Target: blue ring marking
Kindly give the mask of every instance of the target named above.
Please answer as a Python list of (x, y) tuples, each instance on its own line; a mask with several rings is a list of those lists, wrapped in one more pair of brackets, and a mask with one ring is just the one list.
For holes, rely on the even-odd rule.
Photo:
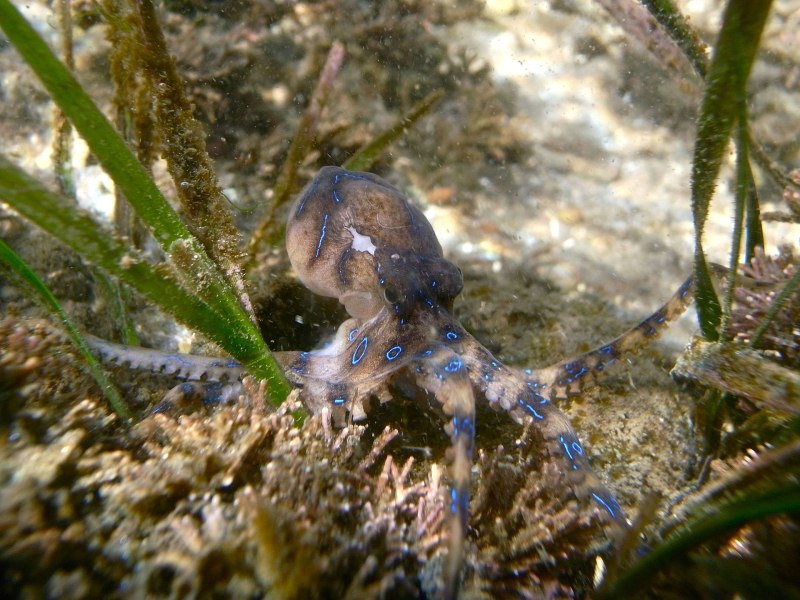
[(231, 368), (235, 368), (243, 366), (235, 360), (232, 360), (226, 364), (220, 361), (215, 361), (211, 362), (211, 367)]
[(345, 177), (347, 177), (352, 179), (363, 180), (368, 180), (367, 178), (362, 176), (356, 175), (350, 172), (345, 172), (341, 174)]
[(344, 403), (345, 402), (345, 398), (340, 397), (334, 399), (333, 402), (336, 405), (340, 405)]
[(468, 417), (464, 417), (461, 421), (460, 426), (459, 425), (456, 417), (454, 415), (454, 423), (456, 428), (456, 432), (459, 434), (465, 433), (471, 436), (473, 429), (471, 421)]
[(452, 421), (453, 421), (454, 431), (454, 437), (457, 437), (459, 434), (458, 421), (457, 416), (454, 415)]
[(573, 374), (574, 370), (578, 367), (578, 363), (574, 361), (569, 363), (565, 364), (565, 369), (568, 373)]
[(428, 350), (424, 352), (423, 351), (422, 356), (428, 356), (432, 354), (432, 350)]
[(602, 354), (611, 354), (613, 351), (613, 347), (612, 345), (608, 345), (603, 347), (598, 351)]
[(571, 461), (574, 461), (574, 458), (567, 443), (565, 441), (563, 436), (560, 436), (559, 438), (562, 445), (563, 446), (568, 457)]
[(183, 365), (188, 366), (192, 366), (192, 363), (184, 360), (177, 355), (168, 355), (164, 358), (171, 360), (174, 360), (181, 363)]
[(462, 420), (462, 426), (461, 424), (462, 429), (468, 432), (471, 432), (473, 428), (472, 427), (472, 423), (469, 417), (464, 417)]
[(431, 283), (431, 287), (434, 288), (436, 287), (437, 283), (434, 279)]
[(368, 343), (368, 338), (364, 337), (354, 351), (351, 360), (351, 364), (354, 365), (361, 361), (367, 349)]
[(312, 182), (310, 189), (306, 191), (302, 201), (295, 212), (295, 217), (299, 217), (303, 211), (307, 202), (311, 199), (312, 196), (316, 191), (319, 186), (320, 182), (316, 177)]
[(610, 506), (597, 494), (593, 492), (592, 495), (596, 501), (597, 501), (609, 512), (612, 517), (616, 519), (616, 516), (614, 512)]
[(454, 488), (451, 491), (451, 511), (454, 515), (455, 514), (457, 509), (457, 492)]
[(522, 400), (520, 400), (520, 404), (524, 406), (526, 408), (537, 418), (541, 420), (544, 420), (544, 416), (540, 415), (533, 407)]
[(304, 373), (306, 367), (307, 361), (306, 357), (301, 354), (300, 359), (291, 365), (290, 368), (293, 371), (299, 373)]
[(595, 369), (599, 371), (602, 371), (604, 366), (601, 362), (600, 364), (596, 365)]
[(451, 373), (456, 372), (462, 367), (462, 362), (457, 359), (453, 359), (448, 365), (444, 367), (444, 370)]
[[(221, 402), (223, 398), (221, 393), (226, 383), (224, 382), (214, 382), (204, 386), (205, 396), (202, 400), (204, 405), (208, 405)], [(192, 392), (194, 388), (195, 383), (185, 383), (181, 385), (181, 389), (184, 393), (188, 394)]]
[(336, 190), (333, 190), (332, 192), (334, 199), (334, 200), (336, 203), (340, 203), (341, 201), (341, 200)]
[(574, 379), (576, 379), (576, 380), (589, 371), (588, 370), (586, 367), (583, 367), (582, 369), (575, 374), (574, 375)]
[(325, 236), (326, 232), (327, 223), (329, 215), (325, 214), (320, 238), (319, 238), (315, 254), (315, 258), (318, 258), (321, 248), (323, 240)]
[(395, 359), (399, 356), (402, 351), (402, 347), (400, 346), (396, 346), (387, 351), (386, 354), (386, 358), (391, 361)]
[(581, 445), (577, 442), (572, 442), (571, 446), (574, 451), (580, 455), (583, 455), (583, 449)]
[(657, 319), (658, 324), (659, 323), (663, 323), (667, 317), (662, 315), (662, 316)]
[(453, 340), (458, 339), (458, 335), (453, 332), (449, 332), (445, 335), (448, 339)]
[(353, 341), (355, 337), (359, 330), (358, 328), (354, 328), (349, 334), (349, 341)]
[(656, 331), (654, 327), (652, 326), (650, 326), (645, 335), (653, 335), (655, 332)]
[(525, 369), (524, 371), (526, 374), (531, 375), (532, 373), (532, 369)]
[(339, 174), (335, 174), (333, 178), (333, 182), (334, 184), (338, 184), (339, 182)]
[(226, 364), (220, 361), (215, 361), (211, 362), (211, 367), (234, 368), (243, 366), (235, 360), (232, 360)]
[(494, 367), (498, 367), (498, 363), (495, 361), (491, 361), (492, 366)]

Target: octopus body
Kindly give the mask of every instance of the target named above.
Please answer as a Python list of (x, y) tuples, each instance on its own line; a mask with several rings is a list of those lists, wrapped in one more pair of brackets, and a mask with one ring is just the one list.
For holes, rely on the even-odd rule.
[[(301, 396), (308, 409), (315, 414), (328, 409), (337, 423), (343, 423), (348, 414), (355, 420), (366, 418), (366, 403), (372, 396), (384, 401), (391, 399), (389, 386), (398, 376), (409, 377), (439, 405), (452, 446), (449, 550), (443, 581), (445, 598), (457, 598), (467, 528), (476, 397), (507, 413), (519, 424), (531, 423), (539, 429), (547, 452), (556, 461), (577, 497), (597, 502), (611, 523), (626, 527), (625, 514), (591, 469), (584, 448), (566, 416), (552, 402), (580, 393), (603, 376), (604, 370), (623, 354), (639, 349), (685, 309), (692, 295), (690, 278), (659, 311), (611, 342), (589, 352), (542, 369), (519, 370), (505, 366), (465, 330), (450, 312), (463, 284), (460, 270), (445, 258), (429, 221), (401, 192), (376, 175), (325, 166), (295, 200), (287, 223), (286, 244), (290, 260), (301, 281), (316, 294), (338, 298), (352, 317), (340, 326), (333, 341), (320, 351), (276, 353), (289, 381), (301, 388)], [(203, 365), (186, 355), (170, 355), (170, 370), (216, 380), (225, 371), (235, 380), (242, 367), (224, 362), (229, 359), (203, 359)], [(109, 358), (148, 368), (165, 369), (166, 359), (128, 352), (101, 342), (97, 348)]]

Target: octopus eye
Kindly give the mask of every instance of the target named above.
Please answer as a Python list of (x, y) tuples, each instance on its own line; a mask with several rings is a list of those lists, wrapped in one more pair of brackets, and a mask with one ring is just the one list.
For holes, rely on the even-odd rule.
[(399, 296), (397, 292), (393, 288), (387, 287), (384, 291), (384, 297), (387, 303), (391, 304), (395, 304), (399, 301)]

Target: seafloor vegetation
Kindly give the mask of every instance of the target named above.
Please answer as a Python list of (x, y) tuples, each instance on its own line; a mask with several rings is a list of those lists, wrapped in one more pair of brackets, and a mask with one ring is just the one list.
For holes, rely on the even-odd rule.
[[(318, 417), (305, 416), (265, 350), (311, 349), (345, 318), (336, 302), (314, 296), (294, 280), (280, 242), (286, 201), (325, 164), (359, 164), (385, 176), (429, 209), (441, 236), (465, 236), (478, 253), (444, 242), (464, 270), (467, 289), (456, 308), (463, 325), (506, 362), (542, 366), (615, 336), (628, 323), (591, 293), (560, 288), (541, 272), (562, 257), (542, 243), (525, 255), (511, 216), (499, 224), (484, 214), (548, 213), (547, 207), (519, 200), (518, 193), (557, 198), (576, 176), (587, 178), (585, 191), (607, 183), (606, 155), (577, 120), (557, 145), (532, 146), (531, 126), (518, 116), (526, 94), (492, 77), (488, 62), (453, 33), (489, 23), (501, 29), (533, 9), (520, 3), (331, 0), (307, 3), (274, 1), (62, 2), (25, 6), (80, 84), (70, 85), (14, 20), (11, 3), (2, 0), (0, 123), (5, 141), (0, 173), (0, 227), (3, 267), (0, 291), (0, 592), (4, 597), (437, 598), (445, 543), (446, 442), (438, 418), (401, 399), (373, 407), (368, 421), (337, 430)], [(665, 348), (647, 350), (587, 397), (566, 407), (598, 470), (635, 522), (624, 539), (609, 539), (594, 508), (575, 500), (535, 434), (481, 407), (463, 596), (479, 598), (634, 597), (800, 597), (798, 530), (798, 271), (790, 247), (771, 258), (762, 251), (777, 225), (798, 220), (798, 74), (797, 4), (730, 0), (712, 19), (693, 26), (667, 1), (616, 2), (547, 4), (539, 19), (577, 35), (558, 39), (620, 86), (619, 122), (637, 120), (694, 139), (690, 194), (681, 199), (687, 224), (693, 217), (701, 331), (674, 370), (682, 391), (665, 375), (674, 362)], [(175, 382), (155, 374), (87, 363), (79, 344), (81, 330), (124, 343), (238, 356), (251, 370), (244, 395), (231, 404), (153, 412)], [(733, 264), (756, 285), (730, 278), (713, 288), (701, 237), (721, 168), (734, 193), (733, 227), (726, 223)], [(102, 107), (135, 155), (129, 157), (105, 134), (84, 103), (89, 97)], [(117, 195), (112, 224), (79, 207)], [(581, 211), (554, 203), (559, 220), (581, 220)], [(610, 245), (631, 241), (614, 220)], [(637, 47), (619, 55), (613, 42), (623, 37)], [(545, 114), (537, 127), (555, 138)], [(75, 126), (90, 148), (73, 142)]]

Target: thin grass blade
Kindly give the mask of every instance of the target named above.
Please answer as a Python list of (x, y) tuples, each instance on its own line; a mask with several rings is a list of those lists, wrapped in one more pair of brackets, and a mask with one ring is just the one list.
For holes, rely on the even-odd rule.
[(107, 233), (88, 217), (69, 205), (68, 201), (44, 188), (38, 181), (0, 155), (0, 200), (8, 203), (21, 214), (95, 264), (103, 268), (149, 298), (178, 320), (206, 336), (247, 367), (254, 376), (268, 381), (270, 402), (278, 406), (288, 394), (289, 388), (279, 367), (272, 357), (258, 332), (251, 327), (242, 328), (227, 315), (218, 311), (201, 299), (191, 294), (143, 260), (132, 250)]
[(444, 90), (436, 90), (421, 101), (417, 102), (408, 113), (404, 115), (390, 128), (361, 148), (342, 165), (345, 169), (361, 171), (368, 170), (382, 152), (399, 138), (423, 116), (427, 114), (444, 95)]
[(789, 297), (795, 293), (800, 285), (800, 268), (785, 284), (780, 293), (776, 296), (771, 305), (769, 310), (762, 320), (757, 329), (754, 333), (751, 342), (752, 348), (757, 348), (762, 337), (772, 322), (785, 304)]
[(753, 183), (749, 178), (751, 174), (749, 163), (746, 102), (741, 96), (738, 100), (740, 104), (740, 113), (736, 130), (736, 189), (734, 201), (734, 212), (733, 227), (731, 235), (731, 249), (729, 257), (729, 265), (724, 300), (724, 307), (720, 329), (720, 336), (723, 340), (730, 339), (727, 331), (731, 317), (741, 246), (742, 230), (748, 195)]
[(642, 3), (665, 30), (683, 52), (692, 65), (693, 69), (701, 78), (705, 78), (708, 68), (708, 60), (705, 45), (698, 34), (689, 24), (672, 0), (642, 0)]
[(139, 18), (136, 22), (141, 36), (142, 71), (151, 83), (157, 125), (163, 136), (162, 153), (177, 190), (177, 195), (183, 208), (183, 216), (192, 233), (196, 237), (236, 291), (240, 304), (255, 324), (255, 318), (250, 300), (245, 290), (240, 264), (240, 233), (234, 224), (206, 148), (205, 137), (202, 128), (193, 115), (194, 108), (184, 94), (184, 85), (169, 51), (152, 0), (140, 0), (136, 3)]
[(67, 69), (11, 3), (7, 0), (0, 0), (0, 26), (46, 87), (61, 110), (66, 114), (102, 165), (142, 220), (151, 230), (155, 238), (169, 257), (175, 249), (189, 248), (196, 259), (193, 263), (196, 272), (185, 274), (188, 279), (203, 279), (204, 300), (220, 312), (231, 325), (250, 329), (250, 333), (257, 333), (255, 327), (241, 308), (235, 295), (197, 241), (172, 209), (155, 184), (124, 142)]
[(763, 248), (765, 245), (765, 241), (761, 216), (759, 199), (751, 167), (748, 160), (746, 167), (748, 172), (747, 177), (749, 183), (746, 196), (745, 217), (745, 249), (744, 262), (749, 263), (755, 255), (755, 249), (759, 247)]
[(704, 543), (719, 537), (740, 527), (753, 520), (781, 514), (800, 515), (800, 484), (791, 481), (774, 486), (768, 490), (757, 493), (747, 494), (726, 503), (715, 513), (702, 517), (691, 522), (671, 536), (640, 561), (622, 573), (605, 587), (599, 597), (604, 599), (619, 598), (631, 598), (644, 591), (656, 574), (667, 566), (682, 558), (689, 552)]
[(702, 245), (702, 237), (710, 202), (733, 125), (737, 117), (738, 106), (735, 99), (744, 95), (746, 84), (770, 6), (772, 1), (754, 2), (747, 0), (731, 0), (726, 7), (722, 26), (707, 79), (707, 85), (703, 100), (695, 146), (691, 182), (696, 247), (695, 258), (695, 283), (697, 287), (697, 301), (698, 317), (703, 335), (711, 341), (718, 339), (718, 328), (721, 316), (720, 304), (710, 278)]
[(316, 133), (319, 121), (336, 77), (343, 63), (345, 53), (343, 44), (336, 42), (331, 47), (308, 106), (293, 138), (287, 155), (272, 191), (273, 195), (262, 220), (255, 229), (247, 245), (245, 252), (249, 257), (248, 270), (253, 266), (256, 253), (260, 247), (273, 239), (281, 228), (275, 221), (276, 210), (289, 200), (298, 169), (309, 148)]
[(126, 420), (132, 418), (132, 413), (122, 398), (115, 386), (111, 383), (103, 369), (89, 349), (82, 335), (58, 301), (46, 285), (36, 274), (4, 241), (0, 238), (0, 260), (31, 293), (40, 305), (44, 306), (62, 326), (85, 360), (90, 374), (94, 378), (111, 407), (121, 419)]

